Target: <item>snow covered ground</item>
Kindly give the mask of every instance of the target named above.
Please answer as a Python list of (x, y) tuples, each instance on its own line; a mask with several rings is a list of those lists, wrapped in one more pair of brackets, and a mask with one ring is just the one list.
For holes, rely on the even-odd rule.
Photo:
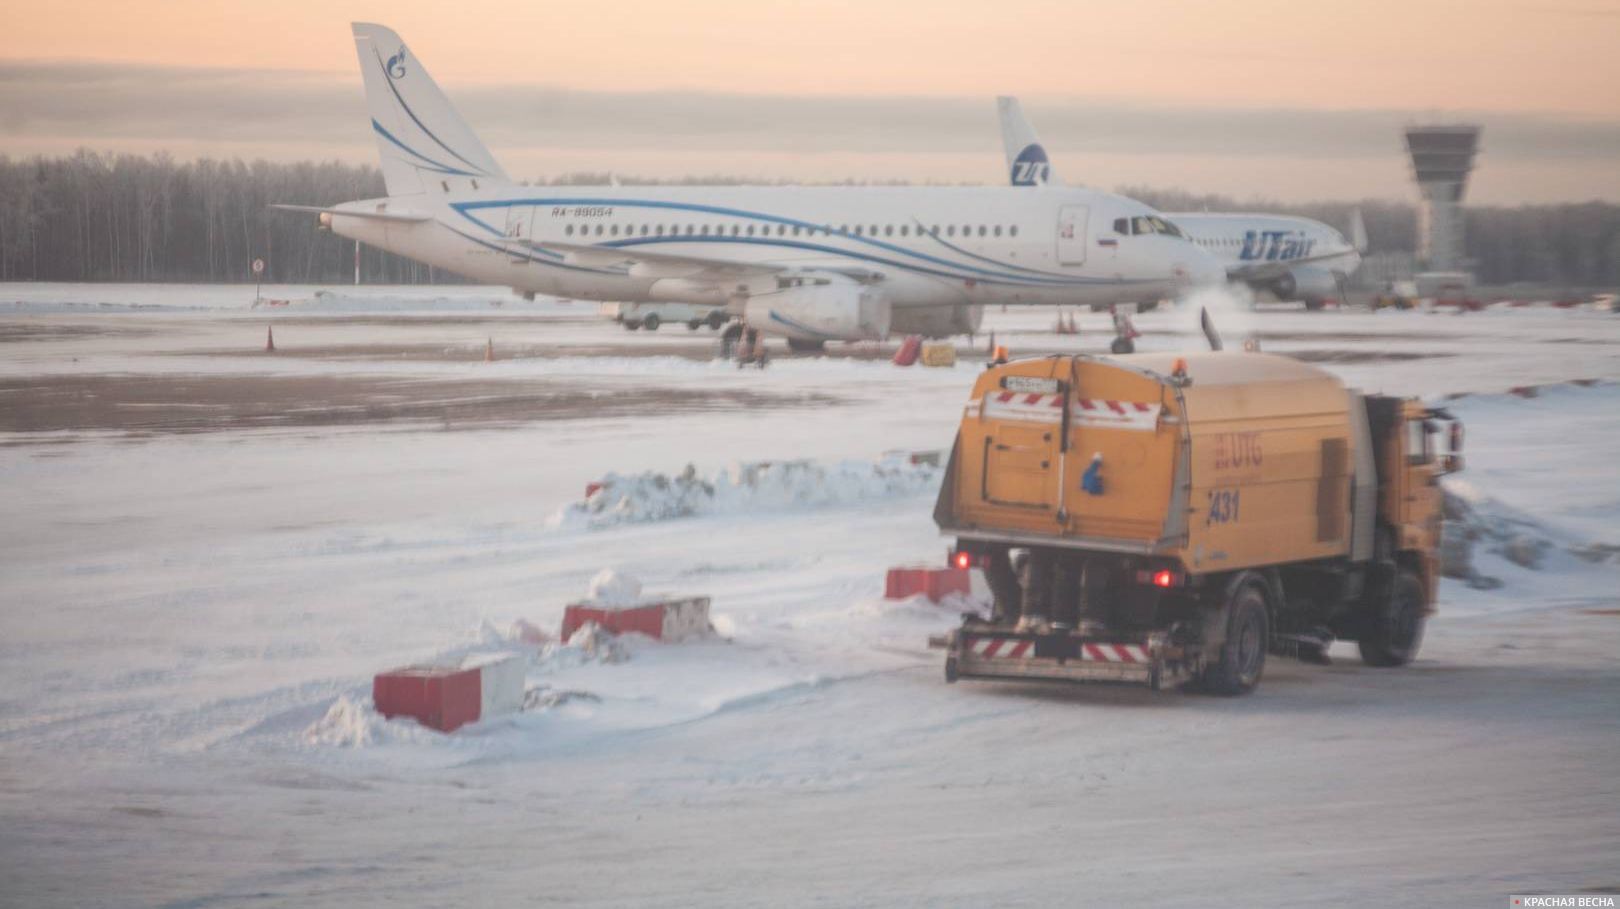
[[(884, 568), (943, 557), (930, 517), (934, 471), (886, 460), (885, 452), (946, 448), (977, 362), (940, 370), (893, 368), (862, 347), (823, 358), (780, 358), (762, 373), (707, 361), (711, 332), (624, 333), (585, 304), (525, 303), (500, 291), (379, 289), (321, 304), (307, 288), (264, 292), (310, 304), (252, 310), (250, 289), (0, 285), (0, 905), (36, 906), (437, 905), (980, 905), (1256, 903), (1487, 905), (1511, 892), (1620, 889), (1620, 565), (1601, 546), (1620, 542), (1620, 318), (1584, 311), (1225, 313), (1222, 331), (1320, 362), (1364, 388), (1445, 396), (1468, 425), (1468, 471), (1457, 478), (1476, 509), (1548, 542), (1539, 571), (1480, 546), (1475, 567), (1505, 583), (1490, 591), (1447, 580), (1419, 662), (1403, 670), (1368, 670), (1344, 647), (1327, 669), (1274, 661), (1256, 695), (1236, 701), (1117, 688), (945, 683), (923, 640), (955, 623), (951, 610), (881, 599)], [(623, 661), (607, 662), (576, 647), (530, 648), (529, 684), (555, 704), (442, 736), (369, 710), (370, 674), (427, 658), (511, 646), (519, 619), (551, 630), (601, 568), (632, 572), (652, 590), (712, 596), (717, 638), (673, 647), (628, 638)], [(1052, 311), (989, 312), (984, 328), (1016, 351), (1105, 348), (1106, 316), (1080, 315), (1081, 336), (1051, 336)], [(1201, 344), (1192, 313), (1139, 315), (1149, 350)], [(249, 421), (254, 405), (319, 410), (339, 390), (362, 402), (321, 420)], [(585, 484), (613, 472), (621, 508), (581, 505)], [(1521, 399), (1508, 387), (1603, 378)], [(270, 325), (279, 352), (261, 352)]]

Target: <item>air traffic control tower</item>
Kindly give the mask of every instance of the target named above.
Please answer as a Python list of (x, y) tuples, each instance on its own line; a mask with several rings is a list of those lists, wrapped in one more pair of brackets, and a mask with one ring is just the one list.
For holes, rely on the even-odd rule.
[(1432, 272), (1458, 272), (1464, 270), (1464, 230), (1461, 203), (1477, 149), (1481, 128), (1476, 125), (1436, 126), (1411, 126), (1405, 130), (1406, 143), (1423, 200), (1419, 214), (1419, 240), (1418, 259)]

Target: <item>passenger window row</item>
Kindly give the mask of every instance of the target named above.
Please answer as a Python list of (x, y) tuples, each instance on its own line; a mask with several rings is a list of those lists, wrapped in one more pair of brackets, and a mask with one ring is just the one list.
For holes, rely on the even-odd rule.
[(1018, 226), (984, 225), (916, 225), (829, 225), (813, 226), (778, 224), (745, 224), (625, 225), (600, 223), (576, 225), (571, 223), (564, 226), (564, 236), (645, 237), (649, 236), (758, 237), (810, 236), (905, 237), (915, 236), (978, 237), (1018, 237)]

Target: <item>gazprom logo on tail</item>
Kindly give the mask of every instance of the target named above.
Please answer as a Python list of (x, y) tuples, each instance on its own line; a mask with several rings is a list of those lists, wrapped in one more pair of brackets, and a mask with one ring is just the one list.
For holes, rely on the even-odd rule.
[(1030, 144), (1021, 151), (1013, 162), (1011, 170), (1011, 181), (1013, 186), (1024, 186), (1043, 185), (1048, 182), (1050, 169), (1048, 157), (1042, 146), (1038, 144)]
[(391, 79), (398, 80), (406, 75), (405, 61), (407, 54), (406, 48), (402, 45), (397, 53), (388, 58), (385, 64), (385, 69)]

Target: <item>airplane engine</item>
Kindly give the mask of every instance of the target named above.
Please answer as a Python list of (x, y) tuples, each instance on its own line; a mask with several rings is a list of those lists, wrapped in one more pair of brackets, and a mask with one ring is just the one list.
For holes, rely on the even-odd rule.
[(918, 335), (928, 338), (942, 338), (964, 335), (977, 334), (982, 323), (983, 306), (966, 304), (949, 306), (914, 306), (893, 309), (890, 327), (890, 332), (902, 335)]
[(1280, 301), (1302, 300), (1312, 309), (1319, 308), (1323, 302), (1336, 297), (1339, 293), (1338, 282), (1331, 270), (1309, 266), (1299, 266), (1268, 283), (1264, 289), (1269, 290)]
[(791, 280), (801, 281), (774, 291), (749, 297), (744, 306), (744, 319), (750, 327), (794, 341), (815, 343), (831, 340), (849, 341), (883, 339), (889, 334), (891, 322), (891, 305), (887, 297), (878, 289), (851, 281), (816, 278)]

